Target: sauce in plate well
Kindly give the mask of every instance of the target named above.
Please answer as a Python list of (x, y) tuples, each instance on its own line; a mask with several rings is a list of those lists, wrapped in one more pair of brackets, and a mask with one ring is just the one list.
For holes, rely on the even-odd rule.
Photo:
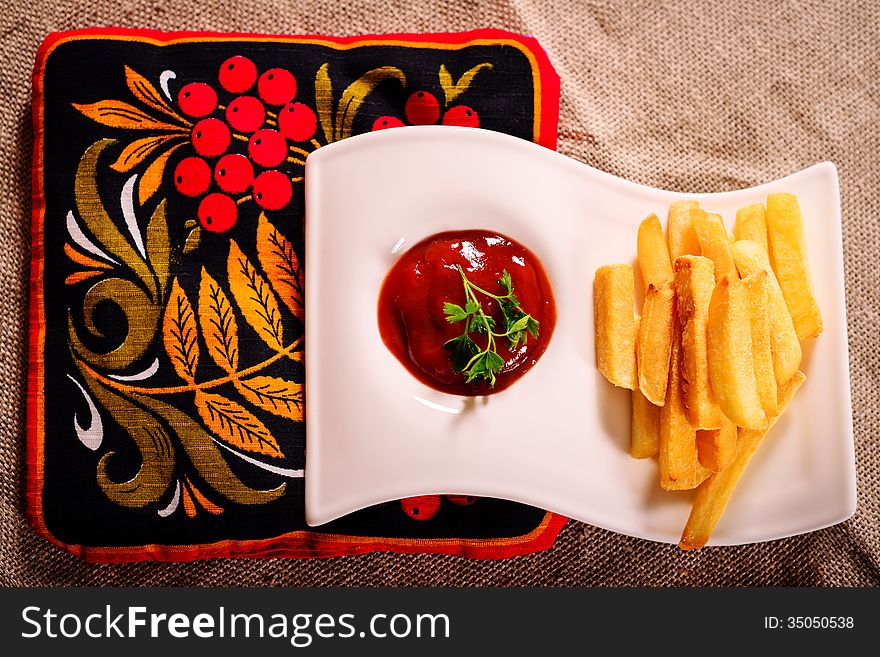
[[(436, 234), (416, 244), (400, 256), (388, 273), (381, 289), (378, 306), (378, 318), (380, 333), (385, 345), (413, 376), (426, 385), (445, 393), (468, 396), (493, 394), (506, 389), (533, 367), (544, 352), (552, 336), (556, 321), (556, 310), (551, 284), (538, 258), (524, 246), (503, 235), (483, 230), (463, 230)], [(467, 384), (463, 374), (454, 370), (444, 343), (461, 335), (464, 330), (464, 322), (450, 324), (444, 312), (445, 301), (465, 307), (465, 293), (458, 264), (473, 284), (497, 296), (506, 294), (499, 281), (505, 269), (511, 274), (514, 292), (523, 310), (539, 322), (538, 338), (528, 337), (526, 342), (511, 350), (508, 338), (496, 338), (496, 351), (505, 363), (493, 387), (482, 378)], [(477, 294), (485, 313), (496, 321), (495, 333), (504, 333), (503, 317), (495, 299)], [(481, 350), (486, 347), (487, 337), (472, 332), (471, 336)]]

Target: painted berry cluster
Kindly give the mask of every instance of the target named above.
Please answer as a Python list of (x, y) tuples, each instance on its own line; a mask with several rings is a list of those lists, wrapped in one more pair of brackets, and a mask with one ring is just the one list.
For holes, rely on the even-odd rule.
[(235, 225), (238, 215), (238, 205), (251, 200), (263, 210), (280, 210), (291, 202), (294, 184), (303, 178), (290, 178), (282, 166), (289, 162), (301, 164), (308, 151), (294, 144), (308, 143), (314, 136), (317, 128), (317, 116), (309, 106), (296, 101), (297, 81), (293, 74), (285, 68), (272, 68), (260, 74), (253, 61), (241, 55), (228, 58), (219, 68), (218, 80), (221, 90), (232, 96), (226, 105), (221, 104), (217, 90), (206, 82), (189, 82), (178, 91), (177, 104), (183, 114), (196, 121), (191, 130), (191, 141), (196, 155), (183, 158), (175, 167), (173, 178), (177, 192), (190, 197), (201, 197), (197, 218), (204, 229), (215, 232), (225, 232)]

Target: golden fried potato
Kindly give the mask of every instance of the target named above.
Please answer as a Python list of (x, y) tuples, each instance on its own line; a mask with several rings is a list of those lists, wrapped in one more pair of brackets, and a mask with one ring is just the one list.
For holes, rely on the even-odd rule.
[(769, 274), (765, 271), (757, 271), (743, 279), (748, 298), (752, 335), (752, 349), (757, 390), (763, 411), (770, 417), (778, 414), (777, 399), (777, 383), (774, 375), (771, 341), (771, 328), (769, 302)]
[(618, 264), (602, 266), (596, 272), (594, 282), (594, 302), (595, 342), (597, 367), (606, 379), (614, 385), (632, 390), (637, 388), (634, 316), (634, 279), (633, 268), (629, 265)]
[(668, 224), (667, 228), (668, 236), (669, 253), (672, 260), (684, 255), (701, 255), (700, 245), (690, 217), (690, 210), (699, 207), (698, 201), (689, 200), (672, 203), (668, 212)]
[(741, 276), (746, 278), (760, 271), (767, 272), (768, 295), (771, 329), (771, 352), (773, 360), (773, 369), (778, 387), (787, 382), (797, 371), (802, 358), (802, 349), (790, 314), (781, 290), (771, 267), (768, 255), (756, 242), (744, 240), (735, 243), (732, 248), (736, 264)]
[(680, 328), (675, 320), (666, 404), (660, 409), (660, 433), (659, 456), (660, 486), (665, 490), (685, 490), (695, 488), (708, 476), (708, 471), (699, 463), (696, 445), (696, 430), (688, 419), (681, 392), (680, 369)]
[[(737, 483), (755, 452), (757, 451), (764, 437), (774, 424), (779, 416), (769, 417), (763, 426), (757, 430), (738, 429), (738, 441), (736, 455), (732, 463), (719, 473), (711, 475), (697, 490), (690, 515), (680, 539), (679, 546), (684, 549), (699, 549), (707, 543), (725, 508)], [(779, 410), (781, 415), (805, 379), (804, 374), (798, 371), (788, 382), (779, 387)]]
[(736, 452), (737, 438), (737, 428), (735, 424), (723, 416), (721, 428), (713, 430), (698, 430), (696, 437), (699, 462), (711, 472), (716, 473), (722, 471), (733, 461)]
[[(652, 457), (657, 454), (659, 447), (659, 408), (646, 399), (638, 388), (631, 392), (632, 409), (630, 454), (633, 458), (640, 459)], [(636, 339), (638, 339), (640, 328), (640, 318), (636, 316)]]
[(692, 425), (698, 429), (716, 429), (722, 427), (722, 415), (711, 387), (708, 368), (707, 332), (709, 304), (715, 285), (713, 262), (706, 257), (687, 255), (675, 259), (674, 268), (678, 318), (681, 326), (682, 341), (681, 350), (681, 373), (683, 392), (688, 415)]
[(662, 227), (656, 215), (652, 214), (640, 223), (637, 236), (637, 247), (638, 261), (646, 292), (651, 285), (658, 288), (672, 281), (673, 275), (671, 264)]
[(659, 445), (659, 425), (660, 407), (654, 405), (644, 397), (640, 390), (636, 389), (631, 392), (632, 398), (632, 412), (630, 454), (633, 458), (642, 459), (654, 456), (658, 453)]
[(765, 414), (758, 397), (754, 369), (748, 299), (746, 290), (740, 278), (725, 275), (717, 283), (709, 305), (708, 334), (708, 362), (711, 386), (722, 412), (738, 426), (754, 429), (761, 427), (765, 419)]
[(744, 240), (750, 240), (755, 242), (764, 249), (765, 253), (769, 253), (767, 233), (767, 227), (765, 215), (765, 209), (763, 204), (754, 204), (741, 208), (737, 211), (734, 231), (735, 241)]
[(801, 340), (818, 336), (823, 327), (822, 317), (815, 297), (812, 278), (807, 257), (807, 250), (801, 213), (797, 199), (794, 195), (781, 193), (767, 196), (767, 217), (768, 239), (772, 264), (799, 339)]
[(673, 336), (673, 317), (675, 310), (675, 295), (671, 282), (658, 288), (652, 284), (648, 287), (643, 306), (639, 336), (637, 345), (638, 387), (646, 398), (654, 405), (663, 406), (666, 398), (671, 348)]
[(715, 276), (716, 282), (726, 275), (736, 276), (736, 269), (730, 246), (729, 236), (720, 216), (716, 214), (710, 214), (701, 209), (690, 209), (691, 219), (699, 241), (702, 255), (712, 260), (715, 267)]

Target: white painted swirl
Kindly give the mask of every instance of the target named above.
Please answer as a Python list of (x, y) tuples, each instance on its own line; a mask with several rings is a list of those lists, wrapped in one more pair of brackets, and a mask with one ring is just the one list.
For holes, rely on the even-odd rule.
[(81, 425), (75, 412), (73, 417), (75, 431), (79, 440), (84, 446), (93, 451), (97, 450), (101, 445), (103, 437), (103, 428), (102, 421), (97, 409), (90, 396), (86, 391), (74, 377), (68, 374), (68, 378), (79, 388), (89, 408), (91, 418), (88, 426)]
[(88, 252), (108, 262), (119, 265), (118, 261), (113, 258), (93, 243), (82, 231), (74, 216), (72, 211), (68, 211), (66, 219), (66, 226), (69, 236), (75, 243)]
[(241, 459), (266, 471), (286, 477), (291, 478), (302, 478), (304, 475), (304, 469), (288, 469), (262, 462), (238, 451), (233, 449), (221, 441), (214, 439), (214, 441), (217, 445), (230, 452)]
[(135, 213), (133, 195), (134, 197), (134, 187), (138, 176), (135, 174), (127, 180), (123, 187), (120, 199), (122, 212), (126, 225), (134, 243), (143, 258), (146, 259), (146, 252), (142, 236)]
[(155, 374), (159, 368), (159, 360), (157, 357), (151, 365), (141, 372), (130, 375), (109, 375), (109, 378), (123, 382), (146, 380)]
[(168, 100), (173, 102), (173, 99), (170, 93), (168, 85), (169, 81), (177, 77), (175, 72), (170, 70), (165, 70), (160, 74), (159, 79), (160, 86), (163, 92), (168, 99)]
[(180, 499), (181, 487), (180, 482), (178, 479), (176, 486), (174, 495), (168, 506), (156, 512), (161, 517), (167, 517), (173, 513), (177, 509)]

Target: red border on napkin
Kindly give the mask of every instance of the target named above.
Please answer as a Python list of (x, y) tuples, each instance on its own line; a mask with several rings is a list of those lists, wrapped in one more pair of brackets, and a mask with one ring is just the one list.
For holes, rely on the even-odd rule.
[(179, 561), (223, 557), (325, 557), (360, 554), (376, 551), (404, 553), (443, 553), (483, 559), (500, 559), (550, 548), (568, 519), (548, 511), (537, 527), (526, 535), (505, 538), (479, 539), (455, 538), (439, 539), (391, 538), (329, 534), (300, 530), (260, 540), (228, 540), (196, 545), (146, 545), (127, 547), (96, 547), (66, 544), (55, 537), (46, 526), (42, 508), (44, 473), (44, 454), (43, 350), (46, 331), (43, 307), (43, 273), (44, 268), (43, 225), (45, 208), (43, 178), (43, 78), (48, 58), (57, 46), (70, 41), (89, 39), (147, 42), (157, 44), (206, 41), (269, 41), (321, 45), (342, 50), (362, 46), (389, 45), (418, 48), (458, 48), (471, 45), (508, 45), (521, 51), (532, 64), (535, 96), (534, 141), (550, 149), (556, 149), (559, 105), (559, 79), (546, 54), (534, 38), (493, 29), (486, 29), (460, 33), (367, 35), (350, 37), (260, 35), (239, 33), (171, 32), (117, 28), (92, 28), (50, 34), (37, 50), (33, 79), (34, 160), (32, 170), (32, 243), (29, 365), (27, 403), (27, 475), (26, 498), (29, 519), (36, 532), (54, 544), (88, 561), (97, 562), (123, 562), (148, 560)]

